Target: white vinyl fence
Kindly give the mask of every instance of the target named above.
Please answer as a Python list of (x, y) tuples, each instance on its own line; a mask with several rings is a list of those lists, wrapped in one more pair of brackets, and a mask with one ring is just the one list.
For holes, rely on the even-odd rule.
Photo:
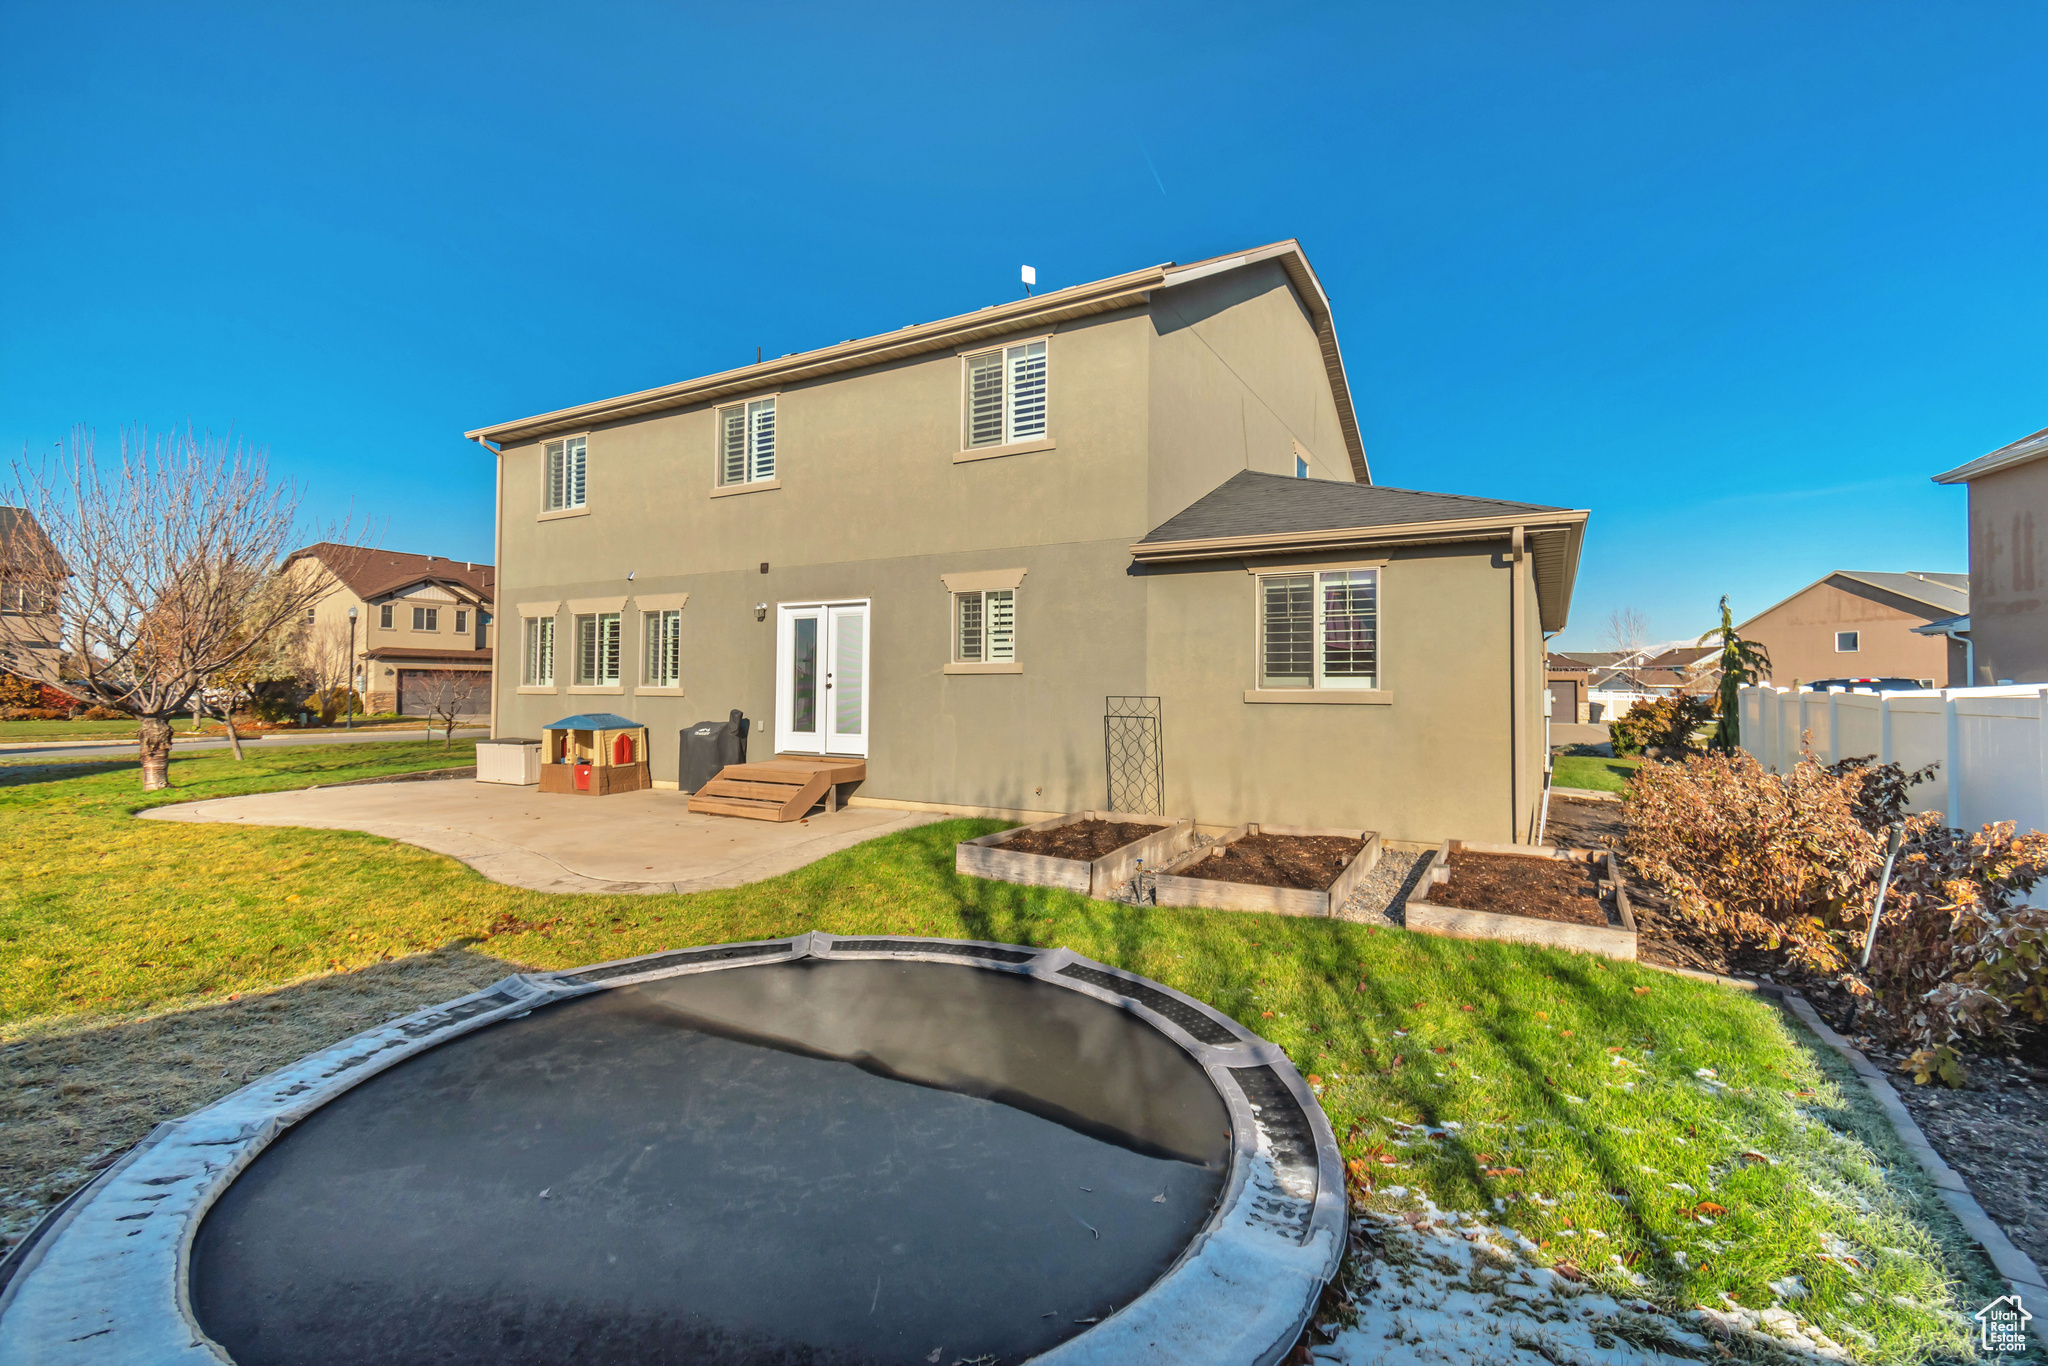
[(1610, 722), (1625, 716), (1637, 701), (1662, 701), (1672, 694), (1637, 691), (1595, 689), (1586, 692), (1588, 702), (1601, 710), (1590, 718), (1595, 721)]
[(2048, 687), (2027, 685), (1883, 693), (1831, 689), (1825, 693), (1760, 686), (1740, 689), (1740, 743), (1771, 772), (1787, 771), (1801, 757), (1802, 743), (1817, 762), (1828, 763), (1869, 754), (1911, 770), (1938, 762), (1933, 778), (1910, 789), (1910, 810), (1944, 812), (1947, 825), (1972, 831), (1990, 822), (2015, 821), (2019, 831), (2048, 828)]

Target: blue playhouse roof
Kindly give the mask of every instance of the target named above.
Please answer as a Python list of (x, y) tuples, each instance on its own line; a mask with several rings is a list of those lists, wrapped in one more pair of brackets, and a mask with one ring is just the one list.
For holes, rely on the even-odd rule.
[(640, 723), (612, 713), (589, 713), (574, 715), (544, 726), (543, 730), (621, 730), (642, 728)]

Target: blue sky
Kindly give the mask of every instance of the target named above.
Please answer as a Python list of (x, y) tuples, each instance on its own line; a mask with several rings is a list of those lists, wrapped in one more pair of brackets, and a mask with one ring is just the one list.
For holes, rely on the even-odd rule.
[(1013, 296), (1020, 262), (1051, 287), (1287, 237), (1301, 238), (1329, 290), (1377, 481), (1593, 509), (1568, 646), (1597, 647), (1610, 610), (1636, 606), (1661, 640), (1704, 630), (1721, 592), (1750, 613), (1834, 568), (1964, 570), (1963, 495), (1927, 477), (2048, 424), (2048, 125), (2039, 104), (2048, 8), (2036, 3), (1386, 4), (1331, 6), (887, 6), (40, 4), (0, 6), (0, 450), (46, 449), (76, 424), (229, 427), (267, 448), (319, 517), (372, 517), (384, 546), (481, 560), (491, 554), (489, 465), (462, 429), (947, 315)]

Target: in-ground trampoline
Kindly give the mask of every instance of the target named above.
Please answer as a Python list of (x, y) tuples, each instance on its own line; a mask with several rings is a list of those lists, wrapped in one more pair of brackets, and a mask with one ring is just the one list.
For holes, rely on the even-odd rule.
[(1345, 1212), (1338, 1152), (1321, 1111), (1281, 1051), (1188, 996), (1060, 950), (916, 939), (807, 936), (668, 953), (559, 974), (523, 976), (355, 1037), (159, 1130), (48, 1219), (0, 1269), (0, 1361), (328, 1366), (493, 1363), (761, 1363), (1274, 1362), (1293, 1344), (1340, 1256)]

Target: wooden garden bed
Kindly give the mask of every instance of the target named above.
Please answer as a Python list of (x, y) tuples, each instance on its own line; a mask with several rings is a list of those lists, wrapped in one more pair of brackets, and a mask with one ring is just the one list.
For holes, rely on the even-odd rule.
[[(1381, 854), (1381, 841), (1377, 832), (1250, 823), (1233, 829), (1215, 843), (1189, 853), (1161, 869), (1156, 880), (1156, 904), (1329, 917), (1348, 900), (1358, 881), (1377, 864)], [(1355, 842), (1357, 847), (1324, 887), (1286, 885), (1276, 865), (1284, 866), (1289, 860), (1271, 857), (1291, 840), (1323, 847), (1304, 848), (1302, 863), (1326, 862), (1327, 840)], [(1257, 870), (1245, 872), (1208, 867), (1224, 859), (1230, 847), (1251, 839), (1261, 846)]]
[[(1449, 840), (1433, 855), (1428, 873), (1406, 904), (1405, 923), (1410, 930), (1449, 937), (1494, 939), (1536, 944), (1630, 960), (1637, 958), (1637, 928), (1614, 855), (1604, 850), (1573, 850)], [(1584, 876), (1561, 879), (1555, 875), (1568, 867)], [(1579, 884), (1576, 893), (1567, 883)]]
[[(1026, 885), (1051, 886), (1100, 898), (1112, 896), (1117, 888), (1134, 876), (1141, 858), (1147, 868), (1166, 864), (1190, 845), (1194, 830), (1192, 821), (1122, 813), (1086, 811), (1059, 816), (1042, 822), (962, 842), (956, 846), (956, 872)], [(1151, 831), (1089, 859), (1009, 848), (1012, 843), (1041, 844), (1050, 849), (1087, 849), (1100, 832), (1087, 826), (1139, 826)]]

